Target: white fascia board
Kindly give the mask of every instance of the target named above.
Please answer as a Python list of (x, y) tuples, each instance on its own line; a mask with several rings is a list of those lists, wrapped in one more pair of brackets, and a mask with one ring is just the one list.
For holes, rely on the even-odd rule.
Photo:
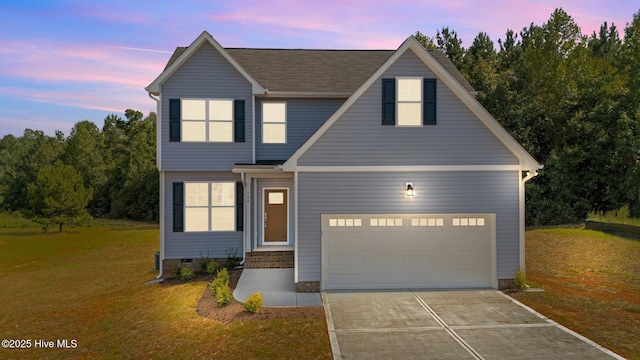
[(224, 58), (252, 84), (252, 92), (255, 94), (263, 94), (267, 91), (241, 67), (216, 40), (207, 32), (203, 31), (200, 36), (193, 41), (183, 53), (148, 86), (144, 89), (155, 95), (160, 95), (160, 85), (178, 70), (203, 44), (208, 43), (214, 47)]
[(401, 165), (397, 166), (296, 166), (296, 172), (448, 172), (463, 171), (467, 172), (474, 171), (520, 171), (520, 165), (426, 165), (404, 166)]

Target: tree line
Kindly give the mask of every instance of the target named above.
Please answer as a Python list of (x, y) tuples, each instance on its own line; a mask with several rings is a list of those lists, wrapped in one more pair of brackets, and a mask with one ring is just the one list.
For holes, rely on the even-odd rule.
[[(556, 9), (545, 23), (524, 28), (518, 33), (508, 30), (497, 46), (486, 33), (479, 33), (468, 48), (464, 48), (455, 30), (444, 27), (433, 38), (418, 32), (414, 35), (426, 48), (443, 50), (477, 92), (476, 99), (545, 167), (526, 186), (526, 221), (528, 225), (548, 225), (582, 222), (590, 211), (605, 212), (628, 205), (632, 216), (640, 217), (640, 39), (640, 10), (626, 26), (623, 39), (615, 25), (604, 23), (596, 34), (584, 35), (573, 18), (562, 9)], [(157, 221), (159, 214), (158, 173), (155, 166), (156, 114), (151, 112), (145, 119), (139, 111), (125, 110), (125, 120), (115, 115), (107, 116), (101, 129), (88, 120), (77, 123), (66, 138), (60, 131), (49, 137), (41, 131), (27, 129), (21, 137), (6, 135), (0, 141), (0, 209), (22, 212), (36, 218), (52, 217), (43, 212), (43, 208), (59, 206), (43, 200), (52, 194), (37, 190), (62, 178), (74, 182), (77, 196), (86, 200), (86, 213), (78, 215), (78, 219), (88, 216)]]
[(63, 225), (81, 225), (92, 217), (103, 217), (122, 218), (145, 221), (158, 221), (159, 188), (159, 178), (155, 163), (156, 127), (156, 114), (152, 112), (145, 118), (141, 112), (127, 109), (124, 119), (116, 115), (108, 115), (101, 129), (91, 121), (81, 121), (75, 124), (67, 137), (58, 130), (54, 136), (49, 136), (38, 130), (26, 129), (22, 136), (5, 135), (0, 141), (0, 210), (17, 211), (42, 223), (45, 228), (56, 224), (61, 231)]
[(498, 49), (486, 33), (479, 33), (466, 50), (454, 30), (442, 28), (433, 39), (419, 32), (414, 35), (426, 48), (443, 50), (479, 94), (475, 98), (545, 167), (526, 186), (526, 221), (528, 225), (551, 225), (583, 222), (590, 211), (604, 212), (628, 205), (633, 216), (640, 217), (640, 62), (640, 12), (625, 26), (623, 39), (614, 24), (603, 23), (598, 31), (588, 35), (583, 34), (573, 18), (562, 9), (556, 9), (545, 24), (525, 27), (518, 33), (508, 29), (503, 40), (498, 40)]

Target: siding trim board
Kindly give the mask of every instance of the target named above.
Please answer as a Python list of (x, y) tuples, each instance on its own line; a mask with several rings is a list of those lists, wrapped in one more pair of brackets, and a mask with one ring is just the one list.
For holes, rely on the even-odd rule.
[(463, 171), (467, 172), (472, 171), (516, 171), (520, 170), (520, 165), (424, 165), (422, 166), (299, 166), (295, 169), (300, 172), (393, 172), (416, 171), (446, 171)]

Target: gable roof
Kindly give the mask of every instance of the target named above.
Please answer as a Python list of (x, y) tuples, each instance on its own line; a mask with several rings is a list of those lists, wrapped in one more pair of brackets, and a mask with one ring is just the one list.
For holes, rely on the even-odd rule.
[(205, 31), (196, 39), (188, 47), (181, 51), (174, 52), (169, 62), (161, 74), (149, 85), (145, 88), (150, 94), (159, 95), (160, 91), (160, 85), (172, 75), (202, 46), (207, 43), (214, 47), (226, 60), (252, 84), (252, 89), (253, 93), (264, 93), (265, 89), (231, 57), (213, 37)]
[[(388, 58), (394, 54), (396, 50), (329, 50), (283, 49), (234, 48), (224, 48), (225, 52), (258, 83), (266, 90), (266, 94), (276, 95), (283, 94), (290, 95), (294, 93), (319, 95), (324, 94), (344, 97), (348, 97), (364, 83)], [(438, 50), (429, 51), (444, 68), (468, 91), (474, 95), (475, 91), (444, 53)], [(177, 47), (165, 67), (166, 72), (187, 51), (194, 46), (195, 42), (188, 47)]]
[(478, 118), (520, 161), (522, 170), (530, 170), (535, 171), (543, 167), (503, 128), (474, 97), (458, 79), (435, 57), (432, 51), (428, 51), (411, 35), (403, 43), (372, 76), (358, 88), (328, 120), (287, 160), (283, 166), (285, 171), (294, 171), (297, 166), (297, 160), (333, 125), (391, 66), (407, 51), (412, 50), (425, 65), (447, 86), (454, 92), (458, 97)]

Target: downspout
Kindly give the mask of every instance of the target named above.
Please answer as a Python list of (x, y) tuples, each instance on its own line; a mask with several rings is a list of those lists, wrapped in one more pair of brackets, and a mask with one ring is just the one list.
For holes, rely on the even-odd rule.
[(243, 207), (243, 226), (244, 226), (243, 230), (242, 253), (242, 259), (240, 263), (240, 265), (244, 265), (244, 264), (246, 260), (246, 243), (247, 239), (246, 232), (246, 213), (247, 206), (246, 201), (246, 185), (245, 172), (241, 172), (241, 182), (243, 186), (243, 201), (245, 204)]
[(525, 192), (524, 188), (527, 181), (538, 175), (537, 170), (525, 170), (525, 176), (520, 175), (521, 179), (519, 193), (520, 200), (519, 211), (520, 212), (519, 217), (521, 225), (520, 229), (519, 254), (520, 261), (519, 266), (520, 270), (524, 276), (526, 275), (525, 262), (525, 234), (524, 230), (525, 224)]
[(160, 104), (159, 99), (155, 97), (149, 91), (148, 93), (149, 97), (156, 102), (156, 145), (156, 166), (159, 171), (159, 193), (160, 197), (159, 202), (159, 231), (160, 243), (159, 245), (160, 249), (159, 272), (155, 279), (162, 280), (164, 253), (164, 175), (161, 170), (160, 163), (161, 151), (160, 153), (161, 130), (161, 121)]

